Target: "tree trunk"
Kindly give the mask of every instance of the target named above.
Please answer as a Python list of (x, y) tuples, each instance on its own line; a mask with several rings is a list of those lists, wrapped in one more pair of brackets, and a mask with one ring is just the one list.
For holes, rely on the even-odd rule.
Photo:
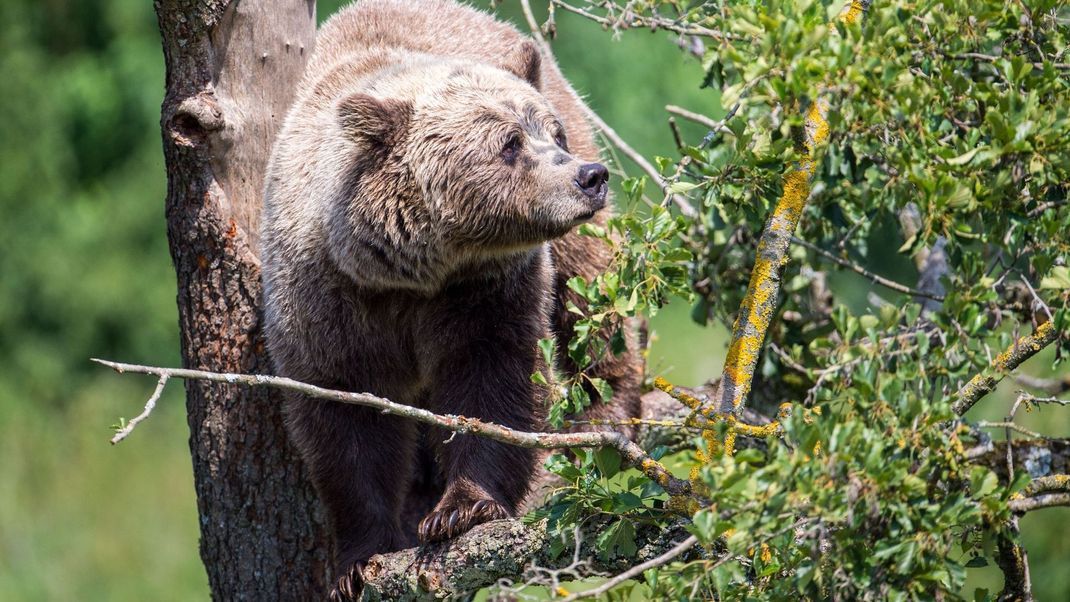
[[(263, 174), (272, 143), (313, 45), (316, 25), (314, 0), (155, 0), (168, 73), (161, 120), (168, 179), (166, 210), (170, 248), (178, 279), (178, 301), (183, 362), (186, 367), (225, 372), (270, 373), (261, 327), (261, 284), (257, 245)], [(187, 405), (191, 447), (201, 529), (200, 549), (214, 600), (305, 600), (322, 598), (329, 582), (328, 545), (322, 510), (298, 457), (284, 433), (279, 396), (266, 390), (187, 382)]]

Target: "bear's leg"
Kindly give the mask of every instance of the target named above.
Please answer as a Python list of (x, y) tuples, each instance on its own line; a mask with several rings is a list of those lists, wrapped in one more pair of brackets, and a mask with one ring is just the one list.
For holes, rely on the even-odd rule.
[(328, 513), (335, 537), (334, 559), (337, 582), (331, 600), (346, 600), (358, 595), (362, 586), (360, 574), (366, 562), (373, 554), (390, 552), (404, 547), (406, 542), (400, 523), (400, 515), (411, 480), (416, 430), (411, 422), (357, 406), (318, 400), (303, 400), (290, 407), (290, 426), (310, 470), (310, 474)]
[[(514, 515), (528, 489), (535, 467), (535, 450), (521, 448), (473, 435), (457, 435), (450, 440), (450, 433), (439, 431), (432, 433), (436, 440), (440, 465), (446, 484), (441, 500), (419, 525), (418, 536), (423, 544), (456, 536), (481, 523)], [(529, 432), (535, 425), (535, 409), (537, 390), (529, 378), (537, 365), (532, 353), (513, 349), (494, 349), (495, 345), (485, 339), (478, 341), (479, 348), (455, 355), (468, 365), (452, 365), (446, 370), (433, 403), (434, 411), (467, 416)]]

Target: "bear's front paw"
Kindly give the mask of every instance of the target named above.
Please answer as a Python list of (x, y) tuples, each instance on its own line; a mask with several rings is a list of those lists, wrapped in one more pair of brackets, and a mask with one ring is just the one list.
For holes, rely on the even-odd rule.
[(502, 506), (493, 500), (483, 499), (479, 500), (470, 500), (452, 503), (441, 502), (438, 507), (426, 516), (420, 523), (418, 529), (419, 540), (423, 544), (445, 540), (461, 534), (479, 524), (490, 521), (510, 517), (509, 512)]
[(358, 599), (363, 589), (363, 578), (362, 574), (364, 567), (364, 563), (358, 563), (351, 564), (347, 571), (346, 569), (337, 580), (329, 595), (329, 602), (352, 602)]

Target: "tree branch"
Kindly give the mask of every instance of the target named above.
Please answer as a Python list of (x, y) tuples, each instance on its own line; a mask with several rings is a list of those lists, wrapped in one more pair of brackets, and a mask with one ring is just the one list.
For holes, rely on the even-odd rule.
[(997, 600), (1004, 601), (1029, 602), (1033, 601), (1027, 554), (1025, 549), (1016, 542), (1019, 535), (1018, 520), (1013, 518), (1008, 526), (1010, 534), (1001, 534), (997, 539), (997, 548), (996, 561), (1004, 576), (1004, 586)]
[(619, 451), (625, 462), (638, 468), (672, 495), (691, 495), (690, 483), (672, 476), (663, 465), (653, 459), (637, 445), (621, 433), (614, 431), (600, 431), (569, 433), (541, 433), (520, 431), (474, 418), (447, 414), (441, 415), (419, 408), (408, 406), (366, 393), (347, 392), (327, 389), (287, 378), (274, 376), (208, 372), (197, 370), (153, 367), (120, 363), (97, 359), (91, 360), (109, 367), (120, 373), (128, 372), (154, 375), (164, 377), (286, 390), (303, 394), (309, 397), (374, 408), (388, 414), (439, 427), (455, 433), (476, 435), (524, 448), (549, 449), (611, 447)]
[(698, 538), (692, 535), (661, 555), (657, 557), (636, 565), (621, 573), (609, 579), (604, 583), (593, 589), (571, 594), (563, 599), (562, 602), (570, 602), (581, 599), (595, 597), (605, 593), (624, 582), (640, 575), (648, 569), (661, 567), (675, 559), (693, 547), (698, 543)]
[(133, 430), (136, 426), (150, 415), (161, 395), (169, 379), (168, 375), (160, 375), (156, 389), (146, 403), (143, 412), (131, 420), (123, 427), (119, 429), (110, 441), (114, 445), (126, 438)]
[(698, 25), (684, 23), (657, 16), (645, 16), (630, 12), (627, 19), (623, 18), (613, 19), (593, 13), (585, 9), (571, 5), (561, 0), (550, 0), (552, 5), (581, 16), (613, 30), (644, 28), (670, 31), (683, 35), (705, 37), (717, 40), (726, 40), (737, 39), (738, 36)]
[[(774, 316), (779, 296), (783, 269), (788, 260), (788, 251), (792, 236), (797, 227), (810, 192), (810, 181), (816, 169), (813, 153), (815, 148), (827, 140), (829, 128), (826, 118), (828, 102), (818, 97), (811, 105), (805, 119), (804, 155), (797, 166), (784, 177), (781, 195), (767, 221), (759, 240), (756, 259), (746, 294), (737, 315), (721, 380), (718, 411), (725, 414), (741, 412), (748, 396), (764, 339)], [(840, 19), (848, 23), (856, 21), (868, 6), (868, 0), (852, 1), (840, 14)]]
[[(363, 573), (365, 579), (364, 600), (426, 600), (462, 598), (504, 579), (512, 580), (525, 573), (525, 567), (556, 568), (566, 566), (573, 562), (573, 556), (566, 553), (554, 558), (549, 555), (551, 540), (544, 520), (527, 526), (521, 519), (506, 519), (483, 524), (452, 540), (424, 548), (415, 548), (372, 557)], [(602, 559), (587, 543), (595, 539), (594, 535), (606, 526), (605, 521), (592, 521), (585, 528), (577, 556), (589, 559), (585, 567), (593, 572), (617, 572), (626, 570), (634, 564), (662, 556), (682, 538), (689, 535), (682, 521), (669, 526), (639, 525), (636, 534), (637, 553), (635, 558)]]
[(719, 121), (715, 121), (707, 116), (691, 111), (675, 105), (666, 105), (665, 110), (670, 113), (684, 118), (704, 126), (712, 132), (724, 132), (731, 133), (726, 124), (729, 119), (734, 115), (735, 111), (733, 110), (723, 119)]
[(937, 301), (943, 301), (944, 297), (935, 293), (915, 289), (883, 277), (867, 270), (859, 265), (837, 256), (807, 241), (792, 236), (791, 241), (810, 250), (840, 266), (855, 272), (875, 283), (897, 292), (919, 297), (923, 297)]
[(956, 392), (956, 400), (951, 406), (956, 415), (963, 415), (969, 410), (983, 397), (993, 390), (1001, 382), (1008, 372), (1012, 371), (1024, 362), (1058, 339), (1059, 333), (1050, 321), (1039, 326), (1033, 334), (1019, 338), (1006, 350), (994, 359), (989, 369), (976, 375)]

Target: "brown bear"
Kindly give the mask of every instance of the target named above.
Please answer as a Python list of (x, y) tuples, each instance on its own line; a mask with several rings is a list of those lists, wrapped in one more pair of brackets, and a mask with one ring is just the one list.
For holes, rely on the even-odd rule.
[[(553, 334), (560, 350), (571, 337), (576, 316), (564, 309), (567, 301), (583, 305), (563, 283), (577, 274), (590, 279), (608, 266), (612, 252), (601, 241), (572, 232), (575, 226), (590, 220), (604, 224), (608, 177), (579, 101), (555, 65), (525, 35), (483, 13), (448, 0), (365, 0), (345, 8), (323, 25), (294, 102), (275, 142), (266, 182), (262, 253), (266, 333), (270, 354), (278, 374), (326, 387), (369, 393), (441, 413), (467, 415), (522, 430), (543, 429), (547, 391), (532, 382), (531, 374), (544, 368), (536, 342)], [(535, 479), (539, 453), (473, 436), (450, 434), (364, 408), (295, 396), (287, 400), (288, 427), (327, 509), (335, 537), (336, 596), (350, 597), (359, 588), (360, 570), (371, 555), (452, 537), (484, 521), (515, 515)], [(601, 359), (589, 372), (610, 382), (615, 392), (612, 403), (592, 406), (590, 418), (636, 417), (642, 368), (633, 332), (626, 353)]]

